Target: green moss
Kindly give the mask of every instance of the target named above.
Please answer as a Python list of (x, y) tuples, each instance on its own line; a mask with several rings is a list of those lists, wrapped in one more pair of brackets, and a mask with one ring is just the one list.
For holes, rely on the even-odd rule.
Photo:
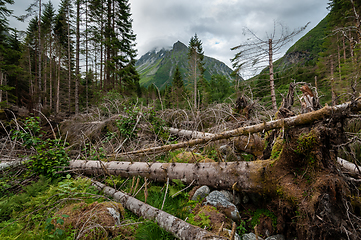
[(284, 140), (279, 137), (278, 137), (275, 142), (272, 149), (271, 154), (271, 159), (277, 159), (280, 155), (282, 151), (284, 142)]
[(205, 214), (204, 212), (200, 212), (200, 213), (196, 215), (192, 214), (190, 214), (188, 221), (188, 223), (202, 228), (206, 227), (208, 229), (210, 227), (211, 221), (209, 218), (211, 216)]
[(252, 213), (253, 216), (251, 217), (250, 222), (251, 227), (253, 228), (257, 225), (259, 224), (261, 216), (262, 217), (267, 217), (271, 219), (272, 223), (272, 227), (275, 229), (276, 229), (277, 223), (277, 218), (274, 213), (270, 211), (267, 209), (258, 209)]
[(301, 134), (297, 140), (297, 146), (295, 150), (294, 150), (297, 154), (302, 155), (308, 156), (317, 144), (317, 137), (314, 132), (315, 131), (311, 131), (307, 134)]

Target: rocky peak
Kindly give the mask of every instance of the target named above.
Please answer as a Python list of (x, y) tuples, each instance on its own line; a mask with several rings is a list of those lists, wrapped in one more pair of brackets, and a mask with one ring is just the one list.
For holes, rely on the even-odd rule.
[(187, 49), (187, 46), (181, 42), (179, 41), (177, 41), (177, 42), (173, 44), (173, 51), (183, 51)]

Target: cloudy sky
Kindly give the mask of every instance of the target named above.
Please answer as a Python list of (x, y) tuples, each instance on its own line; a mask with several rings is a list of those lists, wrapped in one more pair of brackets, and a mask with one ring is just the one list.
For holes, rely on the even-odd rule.
[[(310, 22), (305, 32), (294, 38), (293, 42), (315, 26), (326, 16), (328, 12), (327, 8), (329, 0), (130, 0), (133, 21), (133, 29), (137, 36), (137, 41), (138, 57), (155, 48), (171, 46), (178, 40), (188, 45), (190, 38), (196, 33), (202, 42), (205, 55), (213, 57), (222, 61), (231, 67), (230, 59), (234, 56), (235, 52), (231, 51), (230, 48), (240, 44), (246, 40), (247, 36), (243, 36), (244, 28), (250, 29), (261, 38), (265, 38), (266, 34), (273, 31), (274, 21), (279, 22), (288, 27), (290, 31), (303, 26)], [(9, 7), (14, 10), (14, 15), (21, 15), (32, 0), (15, 0), (15, 4)], [(26, 28), (26, 25), (19, 25), (15, 20), (11, 20), (11, 25), (20, 28)], [(53, 0), (54, 7), (57, 7), (60, 0)]]

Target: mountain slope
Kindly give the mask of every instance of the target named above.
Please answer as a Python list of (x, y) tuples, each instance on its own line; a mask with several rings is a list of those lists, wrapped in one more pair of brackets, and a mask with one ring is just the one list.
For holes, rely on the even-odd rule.
[[(136, 62), (136, 68), (140, 76), (140, 84), (146, 87), (154, 83), (157, 87), (162, 88), (172, 83), (172, 79), (176, 66), (178, 65), (186, 86), (189, 82), (188, 75), (188, 47), (179, 41), (174, 43), (173, 47), (169, 49), (153, 50), (146, 53)], [(232, 69), (222, 62), (210, 57), (204, 56), (205, 70), (204, 77), (209, 81), (212, 75), (217, 74), (223, 75), (231, 80)]]

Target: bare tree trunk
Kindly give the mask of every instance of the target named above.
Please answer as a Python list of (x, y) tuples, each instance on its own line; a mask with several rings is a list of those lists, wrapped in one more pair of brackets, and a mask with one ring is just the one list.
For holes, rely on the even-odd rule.
[(68, 109), (69, 114), (71, 111), (71, 59), (70, 42), (70, 6), (68, 6), (67, 13), (67, 22), (68, 40), (68, 75)]
[(346, 63), (346, 51), (345, 38), (344, 34), (342, 34), (343, 48), (343, 55), (344, 63)]
[(80, 74), (79, 69), (79, 65), (80, 45), (80, 0), (77, 0), (76, 3), (76, 58), (75, 83), (75, 113), (76, 115), (79, 114), (79, 74)]
[[(88, 80), (89, 82), (88, 76), (89, 78), (88, 72), (89, 68), (88, 70), (88, 1), (86, 1), (86, 6), (85, 29), (85, 40), (86, 48), (85, 52), (86, 64), (86, 73), (85, 77), (86, 93), (86, 110), (88, 113)], [(94, 69), (92, 70), (96, 72), (96, 69)]]
[(169, 128), (165, 130), (169, 130), (171, 134), (187, 137), (189, 137), (195, 139), (206, 137), (212, 137), (216, 134), (201, 132), (197, 131), (193, 131), (180, 129), (173, 128)]
[[(31, 67), (31, 60), (30, 47), (28, 47), (28, 57), (29, 65), (28, 63), (29, 71), (29, 93), (31, 100), (31, 104), (33, 101), (34, 94), (33, 85), (33, 81)], [(28, 106), (29, 110), (30, 111), (32, 107), (30, 107), (30, 105)]]
[[(104, 89), (104, 85), (106, 84), (102, 83), (106, 80), (103, 81), (103, 56), (104, 52), (103, 49), (103, 45), (101, 42), (100, 47), (100, 90)], [(101, 34), (103, 38), (103, 20), (101, 23)]]
[(228, 189), (235, 185), (244, 191), (258, 191), (262, 189), (262, 181), (257, 181), (262, 178), (263, 170), (273, 161), (267, 160), (262, 160), (250, 162), (225, 162), (203, 163), (191, 164), (193, 163), (169, 163), (123, 162), (114, 161), (108, 162), (77, 160), (70, 160), (70, 168), (74, 170), (76, 169), (82, 173), (91, 175), (96, 174), (106, 174), (117, 175), (123, 177), (141, 176), (157, 182), (166, 182), (167, 178), (172, 179), (181, 179), (184, 183), (189, 184), (194, 180), (197, 185), (205, 185), (216, 188), (224, 189)]
[(347, 160), (337, 157), (337, 161), (340, 165), (342, 167), (351, 173), (355, 175), (357, 175), (361, 174), (360, 170), (361, 168), (361, 166), (359, 166), (353, 163), (347, 161)]
[(42, 71), (41, 66), (41, 56), (42, 52), (41, 41), (41, 0), (39, 0), (39, 9), (38, 26), (38, 51), (39, 49), (38, 56), (39, 60), (38, 67), (38, 95), (39, 93), (38, 100), (38, 106), (37, 108), (40, 113), (41, 111), (41, 88), (42, 90), (41, 83), (42, 79), (41, 74)]
[(169, 151), (181, 148), (185, 148), (197, 145), (228, 138), (243, 135), (247, 135), (263, 131), (267, 131), (273, 129), (285, 128), (289, 127), (309, 124), (315, 121), (320, 120), (338, 113), (343, 113), (343, 111), (357, 111), (361, 110), (361, 99), (359, 98), (354, 102), (350, 102), (335, 106), (326, 106), (319, 110), (287, 118), (280, 119), (251, 126), (247, 126), (217, 134), (213, 136), (196, 139), (184, 142), (157, 147), (145, 149), (138, 150), (130, 152), (119, 154), (114, 154), (110, 156), (115, 157), (125, 157), (132, 154), (154, 154), (166, 151)]
[(269, 66), (270, 84), (271, 92), (272, 106), (274, 111), (277, 111), (277, 107), (275, 91), (274, 80), (273, 62), (273, 52), (272, 43), (272, 39), (269, 39)]
[[(0, 71), (0, 86), (4, 85), (3, 84), (3, 74), (1, 70)], [(2, 101), (2, 91), (0, 88), (0, 104)]]
[(105, 194), (112, 197), (118, 201), (126, 208), (131, 211), (135, 214), (149, 220), (154, 220), (158, 223), (160, 227), (171, 233), (180, 239), (189, 240), (207, 239), (208, 240), (217, 240), (226, 239), (226, 238), (218, 236), (201, 228), (192, 225), (174, 216), (163, 211), (153, 207), (143, 202), (120, 191), (118, 191), (99, 182), (92, 180), (92, 185), (96, 187), (99, 190), (103, 190)]
[(194, 56), (194, 111), (198, 110), (197, 109), (197, 70), (196, 72), (197, 68), (197, 54), (195, 51)]
[[(44, 88), (43, 99), (44, 97), (43, 103), (43, 107), (46, 107), (47, 101), (47, 70), (48, 72), (47, 66), (48, 68), (47, 63), (47, 62), (45, 59), (44, 64)], [(45, 58), (47, 58), (47, 53), (48, 47), (46, 42), (45, 41), (44, 48)]]
[(60, 107), (60, 84), (61, 68), (61, 46), (59, 42), (58, 47), (58, 66), (57, 79), (57, 83), (56, 100), (56, 113), (59, 113)]
[(53, 56), (52, 50), (53, 52), (52, 45), (52, 37), (50, 33), (50, 58), (49, 56), (50, 60), (49, 67), (50, 69), (49, 78), (49, 106), (50, 112), (53, 108), (53, 76), (52, 78), (53, 67), (52, 62), (53, 64)]
[(336, 105), (336, 101), (337, 97), (335, 92), (335, 88), (334, 84), (335, 86), (334, 75), (334, 66), (332, 57), (333, 57), (331, 54), (330, 59), (330, 68), (331, 80), (331, 84), (332, 100), (332, 106), (335, 106)]

